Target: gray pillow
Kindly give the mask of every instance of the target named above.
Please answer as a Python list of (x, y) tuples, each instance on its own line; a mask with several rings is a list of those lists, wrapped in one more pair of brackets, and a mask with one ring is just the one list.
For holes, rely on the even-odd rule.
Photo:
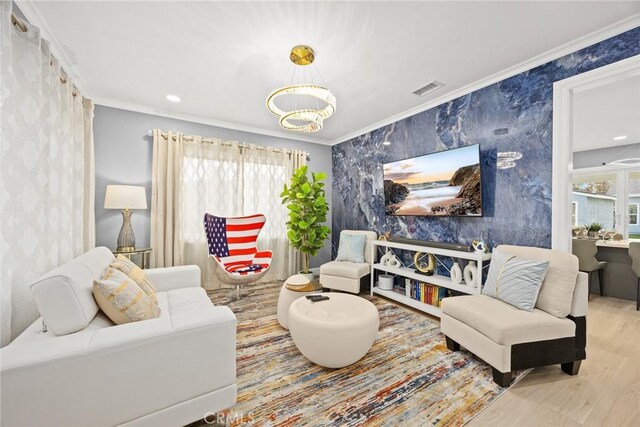
[(536, 303), (541, 286), (549, 266), (549, 261), (522, 259), (499, 250), (495, 250), (492, 256), (488, 277), (482, 293), (501, 300), (522, 310), (532, 311)]
[(362, 234), (355, 234), (341, 233), (340, 236), (339, 246), (336, 261), (348, 261), (356, 263), (364, 263), (364, 256), (366, 240), (366, 236)]

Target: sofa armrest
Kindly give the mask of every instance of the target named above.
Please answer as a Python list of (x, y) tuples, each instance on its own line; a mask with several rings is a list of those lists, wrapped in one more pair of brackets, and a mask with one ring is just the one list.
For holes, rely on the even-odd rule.
[(199, 267), (195, 265), (189, 265), (187, 266), (180, 266), (150, 269), (144, 270), (148, 277), (156, 288), (157, 292), (163, 292), (175, 289), (191, 287), (201, 287), (201, 272)]
[(579, 271), (574, 291), (571, 310), (570, 314), (574, 317), (580, 317), (587, 316), (588, 308), (589, 285), (588, 282), (588, 274)]

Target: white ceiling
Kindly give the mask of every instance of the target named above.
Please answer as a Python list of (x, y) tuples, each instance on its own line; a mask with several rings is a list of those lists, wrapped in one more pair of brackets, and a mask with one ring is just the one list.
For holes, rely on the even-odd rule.
[[(308, 136), (316, 142), (335, 143), (404, 116), (470, 85), (640, 12), (640, 2), (270, 2), (192, 2), (188, 1), (140, 2), (85, 1), (29, 2), (17, 0), (29, 19), (36, 18), (62, 48), (86, 94), (102, 104), (147, 111), (262, 133), (302, 139)], [(287, 83), (288, 55), (291, 46), (302, 43), (308, 44), (316, 50), (316, 64), (326, 84), (337, 96), (337, 113), (325, 121), (325, 128), (316, 134), (305, 135), (286, 133), (279, 128), (276, 118), (265, 107), (265, 100), (270, 91)], [(445, 87), (422, 98), (409, 93), (432, 80), (443, 82)], [(165, 99), (167, 92), (182, 96), (182, 104), (173, 104)]]
[[(574, 103), (573, 148), (575, 152), (632, 144), (640, 142), (640, 75), (635, 75), (582, 91), (574, 94)], [(617, 136), (628, 136), (623, 140), (613, 140)]]

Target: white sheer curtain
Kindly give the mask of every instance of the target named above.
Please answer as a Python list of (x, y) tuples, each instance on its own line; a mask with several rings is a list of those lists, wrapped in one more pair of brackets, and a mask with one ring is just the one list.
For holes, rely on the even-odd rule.
[[(279, 196), (295, 167), (306, 163), (306, 153), (298, 150), (291, 151), (211, 138), (204, 139), (199, 136), (172, 136), (169, 144), (178, 144), (181, 148), (173, 148), (174, 152), (180, 151), (182, 158), (178, 173), (164, 171), (164, 176), (172, 175), (176, 181), (176, 193), (173, 197), (180, 209), (173, 222), (152, 224), (152, 237), (156, 232), (154, 228), (173, 229), (182, 251), (181, 263), (199, 265), (203, 273), (203, 286), (211, 289), (220, 287), (213, 273), (212, 265), (207, 256), (207, 244), (203, 226), (203, 217), (206, 212), (219, 216), (242, 216), (263, 212), (268, 219), (258, 239), (258, 249), (274, 251), (273, 262), (268, 274), (263, 277), (263, 281), (285, 279), (299, 269), (299, 254), (290, 250), (286, 234), (287, 209), (282, 204)], [(170, 134), (155, 130), (154, 135), (154, 151), (156, 147), (155, 139), (167, 141)], [(154, 198), (159, 190), (154, 178), (152, 185)], [(157, 144), (158, 149), (167, 150), (163, 144)], [(157, 244), (153, 243), (154, 251)], [(154, 152), (155, 160), (158, 155)]]
[(50, 54), (48, 44), (40, 38), (39, 29), (26, 23), (12, 24), (12, 2), (0, 2), (0, 133), (0, 275), (2, 335), (0, 340), (4, 346), (38, 317), (38, 311), (29, 293), (29, 285), (41, 275), (92, 247), (95, 243), (93, 144), (91, 125), (94, 105), (88, 100), (84, 100), (69, 78), (65, 77), (57, 60)]

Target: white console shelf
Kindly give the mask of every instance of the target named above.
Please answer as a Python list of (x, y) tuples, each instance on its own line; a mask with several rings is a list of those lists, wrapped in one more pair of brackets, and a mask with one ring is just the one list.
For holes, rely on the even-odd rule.
[[(482, 287), (480, 283), (475, 287), (467, 286), (464, 281), (459, 284), (453, 282), (450, 277), (436, 274), (429, 276), (415, 272), (415, 268), (386, 266), (375, 262), (371, 267), (371, 295), (376, 294), (388, 298), (437, 317), (441, 317), (441, 311), (439, 307), (419, 301), (391, 290), (385, 290), (375, 287), (376, 271), (383, 272), (402, 277), (420, 281), (468, 294), (480, 294)], [(394, 249), (407, 251), (429, 253), (435, 256), (448, 257), (467, 260), (476, 262), (477, 269), (475, 277), (482, 278), (483, 263), (486, 265), (491, 258), (491, 253), (479, 253), (459, 250), (440, 248), (432, 246), (379, 240), (371, 242), (373, 252), (377, 254), (377, 249), (381, 248), (386, 251)]]

